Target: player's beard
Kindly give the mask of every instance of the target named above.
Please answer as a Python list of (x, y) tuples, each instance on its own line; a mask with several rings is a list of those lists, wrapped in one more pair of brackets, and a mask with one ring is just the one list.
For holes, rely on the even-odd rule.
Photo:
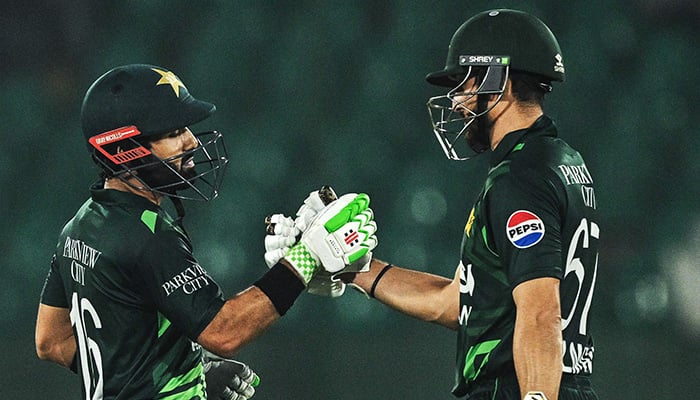
[(470, 124), (466, 128), (466, 132), (465, 137), (470, 147), (475, 153), (479, 154), (484, 152), (490, 148), (490, 136), (494, 122), (492, 118), (487, 113), (473, 119)]
[(184, 166), (194, 158), (190, 155), (189, 157), (183, 158), (179, 166), (172, 161), (167, 163), (164, 161), (139, 169), (138, 174), (139, 178), (151, 188), (157, 190), (168, 193), (174, 193), (177, 191), (187, 189), (194, 185), (190, 182), (198, 175), (194, 166), (188, 167)]

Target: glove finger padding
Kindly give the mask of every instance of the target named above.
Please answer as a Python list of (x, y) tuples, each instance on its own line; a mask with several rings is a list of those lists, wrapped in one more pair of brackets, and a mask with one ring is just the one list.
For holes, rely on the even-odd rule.
[(281, 214), (274, 214), (265, 219), (267, 234), (264, 241), (265, 245), (265, 249), (264, 260), (269, 268), (275, 265), (284, 256), (291, 245), (297, 242), (296, 236), (301, 232), (295, 226), (292, 219)]
[(251, 398), (255, 393), (255, 388), (249, 383), (243, 380), (236, 376), (224, 389), (222, 393), (222, 398), (228, 400), (246, 400)]
[(212, 358), (205, 356), (204, 367), (207, 390), (208, 397), (212, 399), (240, 400), (250, 399), (254, 394), (260, 380), (256, 373), (247, 365), (234, 360), (220, 358), (216, 356)]
[(265, 262), (269, 269), (271, 268), (279, 262), (286, 254), (289, 249), (290, 248), (287, 247), (265, 252), (264, 257)]
[(296, 214), (297, 218), (294, 221), (296, 227), (302, 232), (308, 228), (316, 217), (319, 211), (321, 211), (324, 207), (337, 199), (337, 196), (334, 190), (329, 186), (323, 186), (320, 190), (311, 192), (297, 212)]
[(269, 235), (279, 235), (293, 237), (302, 232), (294, 225), (294, 220), (282, 214), (276, 214), (266, 217), (265, 221), (266, 225), (266, 230)]
[(302, 232), (307, 229), (310, 224), (316, 216), (319, 210), (323, 209), (324, 205), (318, 196), (317, 192), (313, 192), (307, 200), (314, 197), (316, 199), (309, 202), (305, 202), (296, 213), (295, 224)]
[(280, 249), (289, 247), (296, 242), (295, 238), (291, 236), (277, 235), (267, 235), (264, 240), (265, 246), (265, 251), (272, 251)]

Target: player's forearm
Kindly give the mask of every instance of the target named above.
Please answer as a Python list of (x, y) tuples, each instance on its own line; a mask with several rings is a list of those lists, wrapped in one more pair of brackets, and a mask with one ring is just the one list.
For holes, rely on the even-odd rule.
[(296, 299), (303, 291), (305, 286), (290, 264), (283, 259), (273, 267), (250, 287), (226, 301), (214, 318), (199, 336), (197, 342), (206, 349), (222, 357), (231, 358), (240, 348), (260, 335), (277, 320), (288, 311)]
[(562, 373), (562, 358), (561, 319), (557, 313), (546, 313), (530, 317), (519, 314), (516, 320), (513, 343), (513, 356), (521, 392), (523, 396), (529, 391), (539, 391), (544, 393), (549, 400), (557, 400)]
[(374, 287), (373, 295), (376, 299), (400, 312), (425, 321), (432, 322), (454, 329), (457, 327), (458, 307), (458, 292), (450, 287), (452, 281), (446, 278), (426, 273), (393, 266), (382, 274), (379, 280), (376, 280), (388, 263), (380, 260), (372, 259), (370, 271), (356, 274), (352, 282), (359, 286), (369, 294)]
[(227, 301), (214, 319), (200, 335), (197, 341), (206, 349), (220, 356), (230, 358), (242, 347), (260, 335), (281, 317), (270, 300), (259, 288), (252, 286)]

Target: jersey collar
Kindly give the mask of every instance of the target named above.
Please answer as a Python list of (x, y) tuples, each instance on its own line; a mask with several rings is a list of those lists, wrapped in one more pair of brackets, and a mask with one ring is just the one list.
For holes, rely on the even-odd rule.
[(542, 115), (528, 128), (517, 130), (506, 134), (497, 147), (491, 154), (490, 163), (491, 167), (498, 165), (502, 161), (512, 152), (514, 151), (517, 145), (532, 137), (547, 136), (557, 137), (557, 132), (556, 125), (549, 117)]
[(103, 182), (96, 182), (90, 189), (92, 199), (97, 202), (103, 204), (119, 205), (129, 207), (133, 207), (141, 209), (147, 209), (156, 212), (158, 212), (161, 208), (147, 199), (132, 193), (111, 189), (104, 189)]

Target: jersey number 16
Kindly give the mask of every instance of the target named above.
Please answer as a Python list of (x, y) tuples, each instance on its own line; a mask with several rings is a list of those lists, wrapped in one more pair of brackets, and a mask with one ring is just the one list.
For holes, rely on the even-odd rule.
[(79, 356), (85, 395), (85, 400), (95, 400), (103, 398), (103, 383), (102, 358), (100, 350), (96, 342), (88, 336), (86, 326), (87, 319), (90, 318), (95, 328), (99, 330), (102, 326), (101, 321), (95, 309), (89, 300), (85, 298), (79, 299), (77, 293), (73, 293), (70, 314), (72, 324), (75, 328), (77, 340)]

